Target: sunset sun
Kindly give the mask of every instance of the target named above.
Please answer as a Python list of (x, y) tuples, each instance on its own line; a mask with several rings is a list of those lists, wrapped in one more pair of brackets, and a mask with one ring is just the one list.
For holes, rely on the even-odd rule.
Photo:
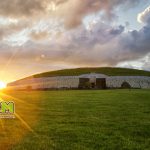
[(6, 83), (5, 83), (2, 81), (0, 81), (0, 89), (2, 89), (6, 88)]

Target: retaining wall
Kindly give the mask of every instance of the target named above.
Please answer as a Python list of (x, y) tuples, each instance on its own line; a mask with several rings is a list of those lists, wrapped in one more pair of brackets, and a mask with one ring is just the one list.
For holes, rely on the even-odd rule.
[[(30, 88), (35, 90), (38, 89), (50, 89), (71, 88), (78, 88), (79, 84), (79, 78), (82, 76), (61, 76), (57, 77), (53, 77), (37, 78), (32, 78), (21, 80), (8, 84), (8, 89), (18, 89), (18, 90)], [(106, 84), (107, 88), (120, 88), (123, 82), (128, 82), (132, 88), (139, 88), (146, 89), (150, 89), (150, 77), (140, 76), (107, 76), (106, 79)]]

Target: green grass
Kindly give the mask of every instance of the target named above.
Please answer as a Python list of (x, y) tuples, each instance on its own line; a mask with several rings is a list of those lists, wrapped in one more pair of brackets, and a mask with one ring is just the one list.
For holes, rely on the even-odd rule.
[(118, 76), (116, 75), (123, 76), (150, 76), (150, 72), (148, 71), (138, 70), (134, 69), (120, 68), (113, 68), (107, 67), (103, 67), (101, 68), (84, 68), (68, 69), (60, 70), (47, 72), (39, 74), (34, 75), (32, 76), (36, 78), (40, 77), (44, 77), (61, 76), (71, 76), (84, 74), (89, 73), (100, 73), (105, 74), (111, 76)]
[(81, 91), (75, 90), (77, 91), (48, 91), (20, 92), (15, 92), (9, 93), (13, 96), (20, 98), (29, 102), (33, 102), (40, 107), (39, 119), (34, 127), (34, 131), (39, 135), (37, 136), (32, 133), (28, 133), (20, 142), (13, 146), (12, 150), (149, 150), (150, 142), (150, 90), (111, 90), (99, 91), (91, 90)]

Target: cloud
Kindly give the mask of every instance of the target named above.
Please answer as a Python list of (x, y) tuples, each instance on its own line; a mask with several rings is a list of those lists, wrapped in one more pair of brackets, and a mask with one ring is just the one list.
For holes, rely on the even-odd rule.
[[(110, 17), (113, 13), (113, 11), (116, 7), (121, 6), (125, 6), (123, 7), (129, 8), (137, 4), (141, 1), (139, 0), (89, 0), (40, 0), (13, 0), (13, 2), (10, 2), (10, 0), (0, 1), (0, 2), (0, 15), (3, 16), (10, 18), (22, 18), (27, 19), (32, 18), (31, 22), (32, 21), (36, 18), (51, 17), (57, 17), (64, 20), (65, 27), (68, 28), (74, 28), (82, 24), (82, 21), (84, 17), (93, 13), (97, 13), (99, 11), (104, 11), (106, 15)], [(146, 2), (146, 0), (143, 1)]]
[[(41, 43), (36, 41), (29, 41), (20, 47), (12, 47), (18, 51), (14, 58), (14, 61), (27, 61), (27, 59), (29, 63), (43, 64), (43, 65), (63, 62), (63, 63), (72, 65), (81, 66), (114, 66), (121, 62), (126, 61), (135, 60), (143, 57), (150, 52), (150, 47), (149, 43), (150, 35), (150, 26), (144, 26), (140, 31), (136, 31), (125, 32), (124, 26), (115, 26), (107, 25), (99, 21), (91, 26), (90, 30), (85, 28), (84, 26), (80, 26), (78, 29), (72, 30), (68, 32), (64, 32), (61, 36), (56, 39), (55, 35), (52, 36), (50, 40), (46, 43)], [(8, 51), (10, 51), (9, 55), (10, 57), (11, 49), (9, 47), (5, 48), (10, 50), (7, 50), (7, 55), (5, 52), (1, 54), (0, 58), (8, 55)], [(41, 38), (41, 34), (39, 33), (39, 37)], [(41, 33), (44, 35), (45, 39), (45, 33)]]
[[(57, 36), (57, 33), (51, 35), (49, 39), (49, 30), (44, 30), (40, 31), (32, 30), (30, 34), (31, 42), (30, 40), (22, 46), (14, 46), (13, 49), (17, 51), (17, 52), (14, 58), (15, 61), (24, 61), (28, 60), (28, 62), (32, 62), (43, 63), (43, 64), (48, 63), (54, 63), (64, 62), (65, 64), (69, 64), (83, 66), (112, 66), (116, 65), (121, 62), (126, 61), (135, 60), (143, 57), (150, 52), (150, 47), (149, 43), (150, 37), (150, 24), (148, 23), (141, 29), (139, 31), (137, 30), (126, 32), (125, 27), (121, 25), (117, 26), (112, 26), (110, 23), (109, 25), (98, 20), (98, 21), (90, 24), (87, 29), (83, 24), (73, 30), (66, 31), (66, 30), (62, 31), (61, 35)], [(12, 54), (12, 48), (6, 44), (1, 47), (1, 53), (0, 57), (1, 61), (5, 58), (9, 58)], [(21, 29), (27, 25), (23, 23), (8, 26), (14, 33), (16, 30)], [(59, 5), (63, 5), (68, 2), (65, 1), (61, 1)], [(46, 39), (46, 42), (39, 42)], [(120, 1), (116, 1), (116, 3), (120, 3)], [(8, 49), (5, 52), (4, 49)]]
[(30, 33), (30, 35), (31, 39), (39, 41), (43, 40), (48, 39), (49, 35), (50, 34), (46, 31), (42, 31), (38, 32), (34, 31)]
[[(137, 0), (90, 0), (42, 0), (35, 0), (29, 1), (15, 0), (14, 4), (8, 6), (8, 9), (3, 9), (8, 2), (8, 0), (4, 1), (0, 1), (0, 7), (2, 7), (1, 3), (3, 3), (3, 7), (0, 11), (1, 16), (17, 18), (17, 22), (11, 22), (10, 24), (0, 25), (0, 68), (6, 68), (0, 70), (8, 70), (18, 69), (15, 71), (22, 70), (22, 75), (27, 76), (36, 72), (48, 71), (53, 66), (58, 66), (59, 69), (62, 66), (75, 66), (79, 67), (92, 66), (115, 66), (123, 62), (134, 61), (141, 59), (150, 54), (150, 29), (149, 14), (149, 9), (143, 12), (140, 18), (144, 25), (140, 30), (127, 31), (126, 27), (130, 24), (127, 21), (126, 26), (120, 25), (113, 25), (112, 23), (104, 22), (101, 19), (92, 21), (88, 26), (82, 25), (83, 18), (88, 15), (94, 13), (101, 11), (104, 11), (106, 16), (109, 17), (114, 13), (114, 9), (118, 7), (122, 7), (127, 9), (141, 1)], [(26, 28), (29, 30), (25, 34), (29, 36), (23, 44), (14, 45), (9, 41), (3, 39), (9, 36), (20, 32), (25, 29)], [(55, 23), (57, 22), (46, 20), (54, 17), (62, 18), (58, 21), (64, 21), (66, 29), (63, 28), (63, 24)], [(143, 62), (143, 69), (149, 68), (149, 56), (148, 60)], [(37, 16), (42, 18), (34, 20)], [(14, 35), (14, 41), (18, 39)], [(34, 7), (34, 1), (36, 5)], [(30, 7), (26, 7), (29, 5), (30, 3)], [(26, 12), (25, 9), (29, 9)]]
[(65, 26), (65, 27), (70, 28), (74, 28), (78, 26), (83, 23), (82, 22), (83, 18), (88, 15), (93, 13), (97, 13), (99, 11), (103, 11), (108, 18), (109, 16), (109, 18), (113, 16), (113, 11), (116, 7), (121, 6), (123, 5), (124, 7), (129, 8), (137, 4), (141, 1), (139, 0), (119, 0), (83, 0), (75, 0), (77, 1), (71, 0), (66, 0), (63, 4), (58, 6), (58, 8), (56, 12), (57, 15), (60, 15), (64, 17), (65, 21), (64, 20)]
[(137, 31), (135, 30), (128, 33), (129, 34), (122, 35), (122, 37), (120, 41), (120, 45), (121, 45), (125, 53), (126, 52), (135, 53), (135, 55), (139, 54), (138, 55), (150, 52), (150, 46), (149, 42), (150, 38), (150, 25), (146, 25), (148, 26), (144, 26), (141, 30)]
[(143, 23), (145, 24), (150, 23), (150, 6), (146, 8), (143, 12), (139, 13), (137, 18), (138, 22)]
[(4, 0), (6, 1), (0, 1), (0, 15), (3, 16), (16, 18), (18, 17), (20, 18), (28, 16), (28, 17), (33, 15), (37, 13), (38, 12), (44, 11), (45, 7), (44, 4), (45, 0), (40, 1), (40, 0), (13, 0), (13, 2), (9, 0)]
[(0, 37), (1, 41), (2, 39), (7, 37), (8, 36), (13, 35), (11, 34), (15, 34), (26, 28), (28, 28), (32, 26), (32, 23), (29, 24), (29, 21), (20, 21), (11, 23), (8, 24), (0, 25)]
[(117, 67), (121, 67), (132, 68), (136, 69), (135, 68), (137, 69), (146, 70), (150, 71), (150, 52), (149, 54), (142, 58), (134, 61), (129, 61), (123, 62), (118, 64)]

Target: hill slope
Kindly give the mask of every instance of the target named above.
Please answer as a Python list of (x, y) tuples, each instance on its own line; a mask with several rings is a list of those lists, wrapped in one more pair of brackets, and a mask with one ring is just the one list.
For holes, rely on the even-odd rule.
[(135, 69), (119, 68), (103, 67), (101, 68), (84, 68), (68, 69), (54, 71), (46, 72), (39, 74), (33, 75), (34, 78), (45, 77), (62, 76), (72, 76), (84, 74), (91, 73), (99, 73), (111, 76), (150, 76), (150, 72), (148, 71), (139, 70)]

